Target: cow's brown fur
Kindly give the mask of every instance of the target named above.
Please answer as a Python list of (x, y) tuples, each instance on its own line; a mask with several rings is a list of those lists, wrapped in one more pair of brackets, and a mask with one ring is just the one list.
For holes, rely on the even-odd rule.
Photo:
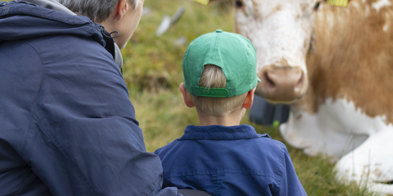
[[(314, 50), (309, 52), (307, 62), (310, 85), (307, 94), (302, 102), (298, 103), (298, 106), (305, 107), (310, 111), (316, 112), (319, 104), (323, 102), (328, 98), (336, 99), (343, 98), (354, 102), (355, 107), (371, 117), (386, 115), (386, 121), (393, 124), (393, 6), (384, 7), (377, 11), (370, 5), (376, 1), (367, 0), (365, 4), (360, 0), (352, 0), (347, 8), (336, 7), (325, 5), (316, 13), (315, 22), (315, 45)], [(383, 31), (384, 25), (388, 25), (388, 31)], [(359, 7), (354, 6), (354, 3), (359, 3)]]

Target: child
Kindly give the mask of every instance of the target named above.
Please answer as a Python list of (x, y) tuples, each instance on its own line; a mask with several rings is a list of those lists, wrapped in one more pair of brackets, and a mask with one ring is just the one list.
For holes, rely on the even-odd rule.
[(159, 155), (162, 161), (164, 172), (164, 186), (175, 186), (179, 188), (202, 190), (214, 195), (230, 196), (257, 195), (286, 195), (297, 196), (306, 194), (297, 176), (285, 145), (278, 141), (272, 139), (267, 135), (257, 134), (252, 126), (239, 124), (247, 109), (252, 106), (254, 93), (258, 80), (256, 70), (256, 52), (250, 41), (240, 35), (232, 33), (216, 30), (216, 32), (206, 34), (199, 37), (190, 44), (184, 56), (183, 62), (184, 82), (180, 86), (180, 90), (183, 96), (185, 104), (189, 107), (196, 107), (201, 126), (190, 125), (186, 127), (184, 135), (166, 146), (159, 149), (154, 153)]

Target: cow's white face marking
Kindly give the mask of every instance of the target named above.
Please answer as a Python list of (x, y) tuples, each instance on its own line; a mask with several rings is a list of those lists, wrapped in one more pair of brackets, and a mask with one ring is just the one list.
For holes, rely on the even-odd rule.
[(258, 54), (258, 69), (260, 70), (263, 66), (272, 65), (278, 65), (284, 58), (290, 66), (300, 66), (306, 74), (307, 73), (305, 60), (307, 52), (309, 48), (312, 32), (313, 24), (312, 16), (316, 0), (282, 0), (278, 1), (266, 0), (236, 0), (234, 4), (235, 8), (235, 14), (236, 30), (247, 37), (253, 42)]
[(372, 4), (372, 6), (375, 10), (379, 11), (381, 8), (392, 5), (393, 4), (389, 1), (391, 0), (380, 0)]
[(308, 85), (306, 62), (307, 53), (310, 47), (313, 33), (313, 15), (319, 4), (317, 0), (234, 0), (235, 14), (235, 30), (250, 39), (256, 49), (258, 61), (258, 73), (261, 79), (255, 93), (273, 102), (291, 103), (296, 101), (303, 97), (307, 91)]

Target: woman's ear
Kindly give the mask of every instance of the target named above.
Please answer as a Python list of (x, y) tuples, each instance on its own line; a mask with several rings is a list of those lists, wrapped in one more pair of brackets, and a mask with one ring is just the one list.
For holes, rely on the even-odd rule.
[(179, 90), (180, 90), (183, 96), (184, 102), (187, 107), (193, 107), (195, 106), (191, 98), (191, 96), (187, 90), (186, 90), (184, 86), (184, 82), (182, 82), (179, 86)]
[(252, 106), (255, 92), (256, 88), (253, 88), (253, 89), (247, 92), (247, 95), (243, 103), (243, 107), (247, 109), (250, 109)]
[(117, 19), (121, 19), (127, 12), (129, 8), (130, 10), (131, 6), (128, 1), (130, 0), (118, 0), (118, 2), (114, 10), (115, 12), (115, 18)]

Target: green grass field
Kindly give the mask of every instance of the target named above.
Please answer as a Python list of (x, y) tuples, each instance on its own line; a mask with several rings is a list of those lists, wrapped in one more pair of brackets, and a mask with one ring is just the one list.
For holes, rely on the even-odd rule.
[[(197, 116), (195, 111), (186, 107), (178, 90), (178, 86), (182, 80), (181, 68), (183, 55), (189, 42), (200, 35), (218, 29), (232, 31), (233, 23), (232, 8), (226, 4), (218, 3), (205, 6), (195, 3), (190, 0), (145, 0), (145, 8), (151, 12), (143, 16), (139, 27), (129, 44), (123, 52), (125, 63), (123, 74), (129, 88), (130, 98), (135, 107), (137, 118), (143, 131), (148, 151), (152, 151), (164, 145), (181, 136), (186, 125), (191, 124), (198, 124)], [(341, 195), (362, 196), (371, 195), (365, 188), (360, 188), (353, 184), (349, 185), (343, 185), (336, 181), (334, 177), (333, 164), (321, 156), (317, 157), (310, 157), (304, 154), (301, 150), (295, 149), (287, 145), (297, 173), (307, 193), (313, 196), (323, 196), (327, 195), (336, 196)], [(180, 6), (184, 8), (185, 12), (179, 21), (161, 36), (156, 36), (156, 31), (165, 15), (173, 15)], [(274, 138), (285, 143), (276, 128), (253, 124), (260, 133), (267, 133)], [(188, 40), (184, 45), (175, 42), (180, 38)], [(243, 123), (251, 124), (245, 116)]]

